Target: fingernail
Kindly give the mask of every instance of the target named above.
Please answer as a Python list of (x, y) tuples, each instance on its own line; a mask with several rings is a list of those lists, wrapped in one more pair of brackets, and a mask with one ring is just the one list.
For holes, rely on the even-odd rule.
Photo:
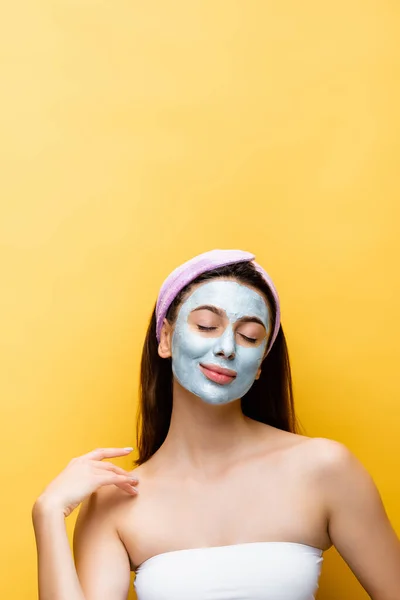
[(133, 447), (124, 447), (123, 449), (127, 451), (132, 451), (133, 449)]

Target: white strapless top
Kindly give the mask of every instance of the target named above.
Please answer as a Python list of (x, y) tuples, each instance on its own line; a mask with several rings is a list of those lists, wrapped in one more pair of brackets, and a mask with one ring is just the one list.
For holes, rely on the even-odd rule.
[(250, 542), (240, 544), (169, 551), (154, 556), (146, 560), (137, 568), (134, 586), (139, 600), (314, 600), (323, 560), (322, 549), (294, 542)]

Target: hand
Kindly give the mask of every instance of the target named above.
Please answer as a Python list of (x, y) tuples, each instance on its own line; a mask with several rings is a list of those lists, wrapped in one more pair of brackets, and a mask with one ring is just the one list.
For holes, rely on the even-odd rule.
[(62, 511), (65, 517), (69, 516), (76, 507), (88, 496), (101, 487), (107, 485), (115, 485), (133, 496), (139, 492), (133, 486), (139, 481), (137, 477), (110, 462), (100, 462), (105, 458), (127, 455), (133, 449), (115, 448), (98, 448), (88, 453), (72, 459), (61, 473), (52, 480), (35, 502), (32, 513), (43, 508)]

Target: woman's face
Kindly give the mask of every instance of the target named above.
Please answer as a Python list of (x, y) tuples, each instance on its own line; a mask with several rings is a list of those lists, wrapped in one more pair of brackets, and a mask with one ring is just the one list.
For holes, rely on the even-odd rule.
[[(172, 370), (175, 377), (181, 385), (210, 404), (224, 404), (240, 398), (250, 389), (257, 375), (266, 350), (268, 335), (270, 331), (270, 313), (266, 302), (262, 295), (249, 286), (230, 280), (217, 279), (199, 285), (185, 300), (180, 307), (172, 336)], [(221, 376), (207, 369), (207, 366), (231, 370), (230, 376)]]

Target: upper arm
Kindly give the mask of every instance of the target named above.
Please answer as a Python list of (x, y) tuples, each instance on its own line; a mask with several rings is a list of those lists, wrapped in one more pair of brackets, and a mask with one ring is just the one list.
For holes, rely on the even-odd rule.
[(349, 566), (361, 584), (373, 600), (398, 600), (400, 596), (400, 541), (390, 523), (378, 490), (371, 476), (358, 459), (342, 444), (333, 440), (319, 439), (323, 468), (321, 472), (329, 522), (329, 532), (332, 543)]
[(75, 526), (73, 538), (73, 552), (77, 572), (86, 600), (127, 600), (130, 582), (130, 563), (128, 554), (119, 536), (111, 515), (109, 491), (101, 488), (82, 503)]

